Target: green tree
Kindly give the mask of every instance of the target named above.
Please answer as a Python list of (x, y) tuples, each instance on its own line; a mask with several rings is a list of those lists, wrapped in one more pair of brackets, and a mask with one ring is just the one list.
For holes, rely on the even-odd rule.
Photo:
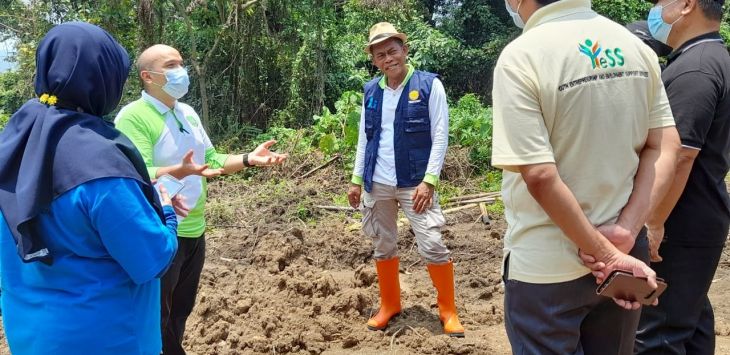
[(652, 5), (648, 2), (644, 1), (628, 0), (593, 0), (592, 3), (595, 11), (611, 19), (616, 22), (624, 25), (638, 20), (642, 20), (646, 19), (649, 10)]

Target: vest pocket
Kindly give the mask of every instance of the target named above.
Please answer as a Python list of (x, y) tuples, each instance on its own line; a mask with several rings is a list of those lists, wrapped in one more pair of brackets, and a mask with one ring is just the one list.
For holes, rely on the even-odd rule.
[(376, 111), (370, 109), (366, 109), (365, 116), (364, 125), (364, 129), (366, 136), (368, 140), (372, 139), (374, 134), (375, 128), (375, 119)]
[(415, 105), (409, 105), (408, 109), (408, 113), (405, 122), (405, 132), (410, 133), (430, 131), (430, 122), (428, 109), (427, 105), (421, 104)]
[(405, 132), (409, 133), (424, 132), (430, 132), (430, 122), (426, 119), (415, 119), (411, 120), (409, 117), (409, 120), (405, 122)]
[(428, 163), (430, 153), (430, 149), (413, 149), (409, 151), (410, 175), (410, 180), (421, 180), (424, 178)]

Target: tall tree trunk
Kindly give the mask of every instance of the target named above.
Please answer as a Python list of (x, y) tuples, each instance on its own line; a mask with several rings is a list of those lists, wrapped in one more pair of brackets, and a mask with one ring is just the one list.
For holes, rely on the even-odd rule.
[(206, 68), (199, 65), (195, 63), (196, 71), (198, 74), (198, 78), (200, 94), (202, 110), (202, 123), (206, 131), (209, 131), (209, 119), (210, 115), (209, 108), (209, 100), (207, 90), (207, 84), (205, 72)]
[(208, 99), (205, 76), (204, 75), (205, 69), (201, 64), (198, 57), (195, 34), (193, 29), (192, 22), (186, 10), (181, 3), (177, 1), (172, 1), (178, 14), (182, 17), (191, 40), (191, 47), (190, 60), (197, 76), (202, 108), (202, 116), (201, 118), (202, 124), (206, 131), (209, 131), (209, 114)]
[(198, 54), (195, 35), (190, 17), (186, 10), (181, 3), (177, 1), (173, 1), (176, 10), (183, 19), (188, 33), (191, 39), (191, 51), (190, 60), (197, 75), (199, 89), (202, 109), (202, 115), (201, 120), (206, 131), (210, 131), (210, 124), (209, 97), (207, 91), (207, 82), (205, 76), (209, 62), (218, 47), (226, 29), (230, 26), (235, 14), (237, 13), (238, 7), (242, 11), (256, 4), (259, 0), (250, 0), (241, 5), (237, 2), (233, 5), (225, 23), (224, 23), (211, 48), (201, 60)]
[(140, 27), (140, 31), (139, 46), (141, 50), (143, 50), (155, 43), (155, 17), (152, 0), (138, 0), (138, 12), (137, 21)]
[(324, 4), (324, 0), (316, 0), (315, 2), (317, 9), (316, 14), (319, 14), (316, 19), (317, 27), (316, 54), (317, 59), (316, 62), (316, 82), (312, 114), (318, 114), (324, 105), (325, 92), (324, 94), (326, 80), (325, 76), (326, 70), (326, 66), (324, 54), (324, 43), (325, 39), (322, 12), (328, 11)]

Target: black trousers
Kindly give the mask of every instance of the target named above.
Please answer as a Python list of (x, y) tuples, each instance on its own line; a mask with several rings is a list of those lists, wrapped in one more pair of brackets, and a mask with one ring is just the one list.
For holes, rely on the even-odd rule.
[(714, 313), (707, 295), (722, 253), (723, 247), (693, 247), (674, 245), (665, 241), (660, 247), (659, 252), (663, 259), (661, 263), (652, 263), (651, 267), (656, 271), (658, 276), (664, 278), (668, 284), (668, 288), (660, 298), (658, 307), (643, 307), (636, 339), (635, 349), (637, 354), (689, 354), (694, 355), (715, 354)]
[[(610, 298), (598, 296), (595, 291), (597, 287), (595, 277), (591, 274), (566, 282), (547, 284), (533, 284), (509, 279), (507, 267), (505, 273), (505, 327), (514, 355), (560, 355), (564, 354), (587, 355), (630, 355), (633, 351), (635, 333), (639, 320), (640, 310), (631, 311), (621, 308)], [(630, 254), (643, 261), (648, 262), (649, 256), (645, 229), (641, 231)]]
[(205, 256), (205, 239), (204, 235), (198, 238), (178, 237), (178, 250), (173, 262), (161, 281), (162, 337), (164, 355), (185, 355), (182, 345), (186, 322), (194, 307), (201, 273), (203, 268)]

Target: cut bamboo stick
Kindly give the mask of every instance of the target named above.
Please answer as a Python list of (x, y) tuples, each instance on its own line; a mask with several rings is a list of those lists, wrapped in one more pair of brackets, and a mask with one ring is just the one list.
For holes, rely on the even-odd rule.
[(330, 206), (320, 205), (316, 205), (312, 207), (314, 207), (320, 209), (331, 211), (356, 211), (358, 210), (348, 206), (347, 207), (341, 206)]
[(491, 223), (488, 212), (486, 203), (480, 203), (479, 205), (481, 212), (480, 220), (483, 224), (488, 225)]
[(466, 205), (451, 208), (441, 211), (444, 213), (442, 214), (447, 214), (472, 208), (480, 206), (476, 203), (474, 203)]
[(482, 197), (484, 198), (479, 198), (470, 200), (456, 201), (454, 202), (450, 201), (444, 206), (456, 206), (469, 204), (476, 203), (489, 203), (493, 202), (497, 199), (493, 197)]
[(314, 168), (308, 172), (298, 178), (298, 179), (302, 179), (306, 178), (310, 176), (316, 172), (330, 165), (337, 160), (341, 158), (342, 157), (338, 154), (333, 157), (323, 164), (319, 166)]
[(489, 197), (496, 197), (501, 195), (501, 193), (499, 192), (490, 192), (486, 193), (482, 193), (466, 195), (453, 197), (449, 198), (450, 203), (451, 202), (467, 200), (482, 198)]

